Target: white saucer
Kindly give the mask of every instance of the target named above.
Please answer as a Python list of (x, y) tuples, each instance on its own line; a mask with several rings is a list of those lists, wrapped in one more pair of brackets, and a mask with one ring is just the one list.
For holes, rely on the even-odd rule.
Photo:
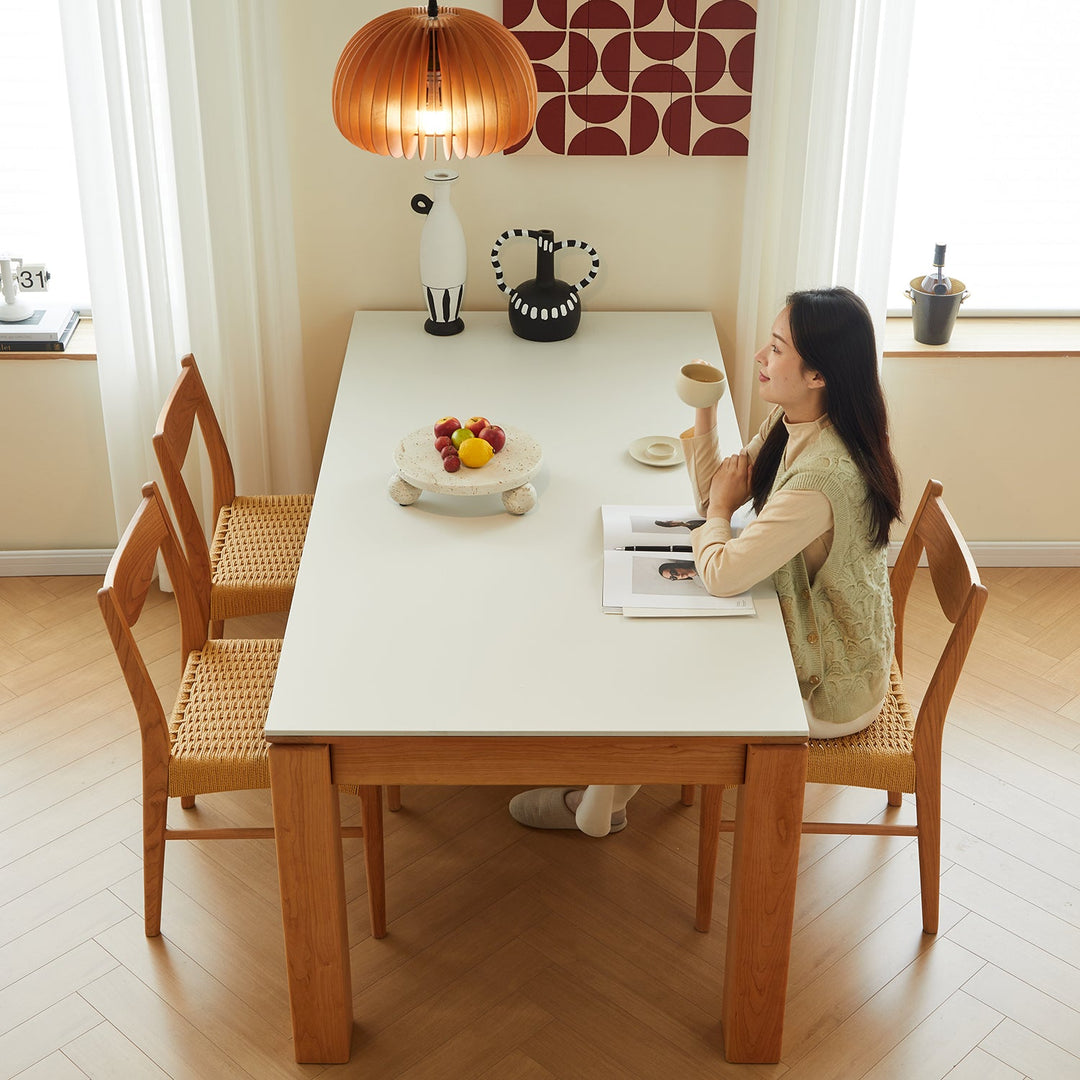
[(648, 436), (637, 439), (629, 445), (629, 453), (636, 460), (646, 465), (664, 467), (680, 464), (685, 460), (680, 438), (665, 436)]

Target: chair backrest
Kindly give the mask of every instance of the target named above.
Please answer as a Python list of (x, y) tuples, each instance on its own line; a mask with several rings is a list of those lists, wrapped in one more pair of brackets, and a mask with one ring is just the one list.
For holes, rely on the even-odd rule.
[(196, 419), (210, 465), (213, 487), (213, 518), (210, 524), (210, 533), (222, 507), (231, 504), (235, 496), (234, 471), (226, 443), (193, 356), (189, 353), (181, 361), (181, 372), (160, 413), (152, 441), (186, 553), (196, 579), (210, 575), (210, 560), (207, 536), (182, 473), (191, 443)]
[(181, 672), (190, 652), (205, 645), (209, 616), (209, 578), (196, 582), (180, 549), (179, 541), (156, 484), (148, 483), (142, 489), (143, 498), (125, 531), (110, 561), (98, 598), (100, 608), (138, 715), (145, 754), (147, 747), (167, 756), (169, 742), (165, 713), (132, 631), (142, 612), (154, 576), (157, 557), (160, 551), (170, 577), (180, 617), (181, 641)]
[(928, 483), (893, 568), (890, 578), (896, 624), (895, 656), (903, 671), (903, 627), (909, 590), (924, 550), (938, 603), (953, 629), (942, 651), (918, 712), (914, 739), (916, 766), (923, 755), (939, 755), (945, 716), (987, 598), (987, 593), (966, 543), (942, 498), (943, 486), (933, 478)]

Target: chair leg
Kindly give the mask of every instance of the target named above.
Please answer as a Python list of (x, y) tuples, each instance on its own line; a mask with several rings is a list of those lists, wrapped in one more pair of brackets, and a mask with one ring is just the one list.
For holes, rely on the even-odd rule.
[(699, 844), (695, 928), (702, 933), (708, 932), (711, 924), (718, 846), (724, 787), (720, 785), (703, 785), (699, 825)]
[(401, 789), (399, 785), (388, 785), (386, 789), (387, 795), (387, 806), (390, 811), (395, 812), (401, 810)]
[(157, 937), (160, 932), (168, 798), (164, 790), (147, 793), (144, 788), (143, 807), (143, 828), (144, 928), (146, 937)]
[(919, 773), (916, 782), (916, 807), (918, 836), (917, 840), (920, 871), (920, 882), (924, 933), (937, 934), (939, 919), (940, 871), (940, 776), (929, 779), (924, 786), (919, 783)]
[(196, 804), (196, 796), (192, 795), (187, 796), (181, 796), (181, 807), (186, 810), (194, 808)]
[(695, 789), (696, 785), (690, 784), (686, 785), (682, 785), (681, 794), (681, 803), (685, 806), (690, 806), (694, 805), (695, 797)]
[(888, 791), (888, 805), (895, 807), (902, 805), (902, 793), (898, 791)]
[(377, 786), (361, 786), (359, 790), (364, 834), (364, 848), (368, 902), (372, 936), (379, 939), (386, 936), (385, 871), (383, 839), (382, 788)]

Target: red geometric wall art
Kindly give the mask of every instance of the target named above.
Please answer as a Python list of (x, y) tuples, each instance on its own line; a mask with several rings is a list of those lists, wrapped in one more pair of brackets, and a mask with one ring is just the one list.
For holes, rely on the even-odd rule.
[(526, 140), (505, 153), (551, 153), (575, 156), (676, 155), (693, 156), (743, 156), (747, 155), (756, 17), (755, 0), (503, 0), (503, 22), (525, 46), (537, 76), (539, 104), (535, 128)]

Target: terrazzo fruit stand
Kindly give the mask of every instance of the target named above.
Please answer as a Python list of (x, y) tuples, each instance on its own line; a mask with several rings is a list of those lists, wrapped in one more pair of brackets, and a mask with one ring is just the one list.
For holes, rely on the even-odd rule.
[(388, 489), (392, 500), (403, 506), (415, 503), (424, 491), (455, 496), (473, 496), (501, 494), (503, 505), (510, 514), (523, 515), (537, 504), (536, 490), (530, 482), (538, 473), (542, 464), (541, 447), (533, 437), (513, 427), (505, 426), (506, 442), (502, 449), (480, 468), (464, 468), (452, 473), (446, 472), (439, 452), (433, 448), (431, 427), (427, 426), (404, 436), (392, 456), (397, 471), (390, 479)]

